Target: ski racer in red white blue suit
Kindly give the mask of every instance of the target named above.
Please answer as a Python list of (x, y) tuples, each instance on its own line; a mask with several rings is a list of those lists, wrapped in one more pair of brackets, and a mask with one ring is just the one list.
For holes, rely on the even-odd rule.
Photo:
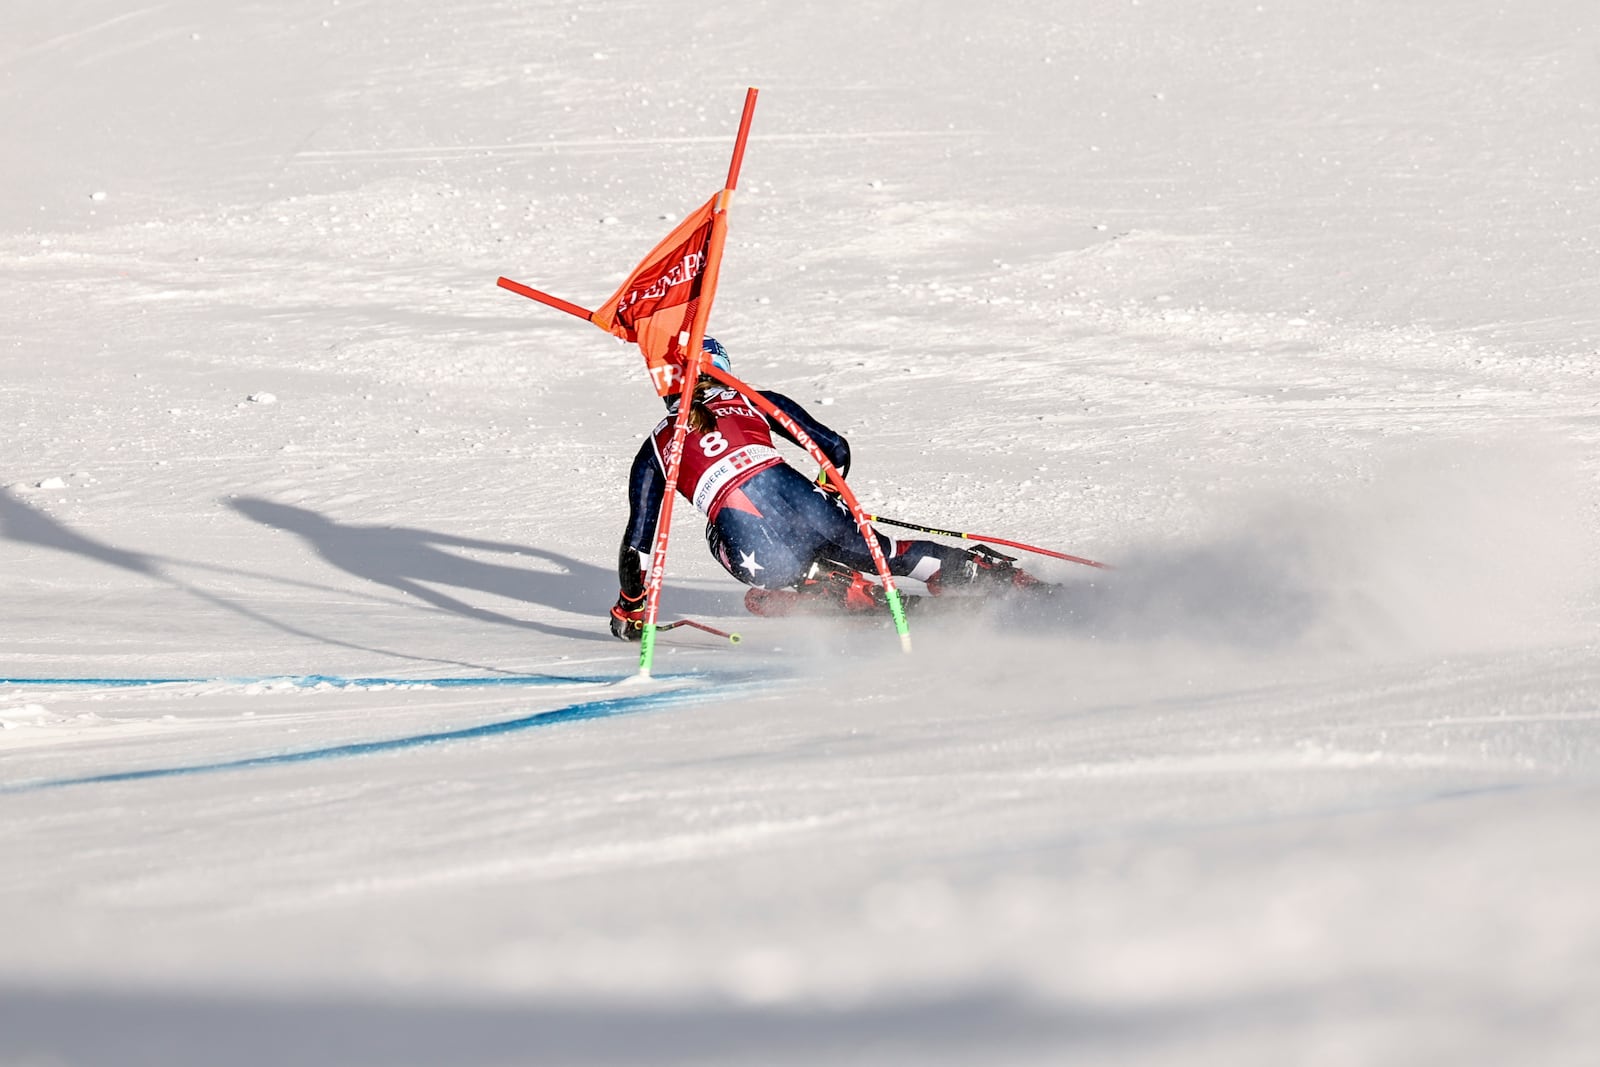
[[(712, 554), (733, 577), (757, 590), (812, 590), (834, 596), (847, 611), (874, 608), (876, 587), (861, 576), (876, 574), (872, 556), (843, 499), (828, 487), (812, 481), (786, 463), (772, 441), (773, 431), (798, 444), (782, 426), (775, 426), (747, 398), (704, 375), (697, 388), (680, 466), (679, 491), (709, 518), (705, 534)], [(612, 632), (619, 638), (637, 640), (641, 634), (648, 565), (666, 485), (665, 469), (677, 404), (676, 396), (668, 401), (672, 413), (658, 424), (637, 452), (629, 477), (630, 514), (618, 556), (619, 598), (612, 610)], [(967, 584), (992, 577), (1009, 585), (1012, 573), (1004, 559), (924, 540), (895, 540), (874, 531), (893, 575), (921, 580), (935, 596), (954, 583)], [(815, 420), (801, 405), (779, 393), (761, 390), (761, 395), (796, 422), (842, 474), (849, 470), (850, 449), (846, 438)], [(714, 365), (732, 373), (726, 349), (711, 337), (703, 343)], [(755, 612), (762, 596), (752, 590), (745, 601)], [(822, 575), (845, 581), (820, 582)]]

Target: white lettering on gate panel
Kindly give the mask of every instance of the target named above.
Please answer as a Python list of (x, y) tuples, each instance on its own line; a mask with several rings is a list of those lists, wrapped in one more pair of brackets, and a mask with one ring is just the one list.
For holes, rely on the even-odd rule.
[(691, 282), (700, 274), (704, 266), (705, 254), (698, 251), (687, 254), (667, 272), (656, 279), (649, 287), (631, 291), (620, 300), (614, 314), (620, 315), (637, 302), (663, 297), (675, 287)]
[(648, 368), (659, 392), (664, 388), (668, 389), (679, 384), (683, 375), (682, 369), (674, 364), (662, 364)]

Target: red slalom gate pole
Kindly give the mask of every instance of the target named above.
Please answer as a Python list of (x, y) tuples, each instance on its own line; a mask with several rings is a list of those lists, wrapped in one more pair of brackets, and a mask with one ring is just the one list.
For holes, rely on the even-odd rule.
[(753, 117), (753, 113), (758, 93), (757, 88), (749, 87), (747, 91), (740, 122), (725, 189), (735, 190)]
[(658, 629), (657, 618), (676, 492), (681, 471), (681, 463), (695, 387), (702, 362), (702, 354), (697, 347), (691, 352), (685, 379), (679, 395), (679, 404), (667, 453), (666, 486), (659, 513), (646, 585), (646, 601), (640, 646), (640, 665), (637, 678), (648, 681), (653, 666), (655, 639)]
[(1005, 546), (1040, 555), (1102, 569), (1114, 569), (1111, 565), (1101, 562), (1011, 540), (985, 535), (942, 529), (880, 516), (868, 516), (872, 521), (935, 535), (952, 537)]
[(758, 90), (750, 88), (747, 92), (726, 186), (719, 192), (712, 219), (698, 299), (690, 305), (693, 310), (689, 328), (680, 335), (680, 343), (687, 352), (687, 364), (667, 457), (666, 482), (648, 576), (638, 679), (649, 680), (653, 664), (656, 634), (661, 628), (657, 621), (674, 502), (681, 468), (682, 453), (698, 379), (702, 371), (716, 373), (701, 347), (715, 295), (726, 236), (727, 212), (740, 169)]
[(505, 277), (498, 277), (497, 285), (519, 295), (529, 298), (591, 322), (594, 313), (580, 306)]

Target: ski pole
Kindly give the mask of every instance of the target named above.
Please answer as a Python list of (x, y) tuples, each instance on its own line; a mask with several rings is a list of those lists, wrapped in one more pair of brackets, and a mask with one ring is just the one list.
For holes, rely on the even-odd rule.
[(880, 516), (869, 516), (870, 521), (913, 530), (929, 534), (971, 540), (1010, 547), (1040, 555), (1103, 569), (1113, 569), (1109, 564), (1011, 540), (985, 535), (942, 529)]
[(685, 626), (705, 632), (726, 639), (732, 644), (737, 645), (743, 640), (740, 634), (723, 631), (690, 619), (682, 619), (657, 626), (657, 631), (662, 632)]

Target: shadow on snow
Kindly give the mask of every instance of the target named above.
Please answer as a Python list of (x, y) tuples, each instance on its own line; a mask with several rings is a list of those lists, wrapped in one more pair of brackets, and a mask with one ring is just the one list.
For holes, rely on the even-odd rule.
[[(404, 526), (341, 524), (311, 510), (258, 498), (242, 498), (228, 502), (237, 511), (260, 524), (301, 536), (326, 562), (361, 579), (380, 584), (433, 607), (473, 619), (528, 628), (555, 635), (588, 640), (612, 640), (598, 622), (592, 631), (556, 626), (518, 618), (469, 603), (439, 587), (495, 596), (602, 618), (616, 597), (617, 583), (615, 572), (547, 549), (468, 538)], [(662, 601), (670, 613), (723, 614), (731, 609), (729, 596), (672, 587)], [(481, 561), (462, 555), (469, 552), (491, 553), (516, 559), (511, 563)]]

